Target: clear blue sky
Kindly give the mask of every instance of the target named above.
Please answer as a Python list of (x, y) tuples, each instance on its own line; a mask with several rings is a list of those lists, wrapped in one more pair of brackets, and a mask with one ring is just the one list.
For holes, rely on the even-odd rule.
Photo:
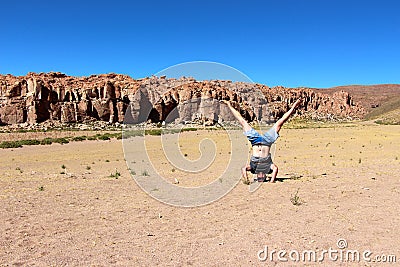
[(400, 2), (393, 0), (365, 1), (323, 0), (228, 1), (209, 0), (195, 1), (100, 1), (3, 1), (1, 5), (0, 74), (25, 75), (28, 71), (39, 72), (58, 71), (77, 76), (111, 72), (127, 74), (135, 78), (149, 76), (178, 63), (198, 60), (219, 62), (234, 67), (249, 76), (253, 81), (269, 85), (320, 87), (354, 84), (400, 83)]

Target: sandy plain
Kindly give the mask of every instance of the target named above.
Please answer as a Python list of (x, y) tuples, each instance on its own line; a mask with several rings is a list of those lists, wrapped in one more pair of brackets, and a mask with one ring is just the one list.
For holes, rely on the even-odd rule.
[[(69, 144), (42, 145), (0, 150), (0, 195), (1, 213), (0, 236), (0, 265), (5, 266), (196, 266), (318, 266), (394, 266), (399, 263), (382, 263), (377, 260), (400, 261), (400, 126), (380, 125), (369, 123), (355, 123), (346, 125), (332, 125), (328, 127), (284, 128), (276, 145), (274, 161), (281, 169), (276, 184), (264, 183), (254, 192), (249, 192), (248, 186), (240, 182), (224, 197), (210, 204), (192, 208), (173, 207), (151, 197), (141, 189), (132, 177), (132, 173), (141, 177), (147, 169), (138, 164), (136, 169), (128, 169), (121, 140), (73, 142)], [(163, 160), (158, 136), (150, 136), (147, 140), (148, 150), (157, 169), (172, 183), (176, 177), (182, 186), (198, 186), (216, 179), (231, 153), (248, 153), (248, 151), (230, 151), (222, 133), (200, 130), (183, 133), (180, 142), (181, 151), (190, 159), (199, 158), (198, 146), (190, 145), (211, 134), (218, 144), (215, 165), (195, 179), (186, 176)], [(360, 261), (332, 260), (327, 254), (320, 263), (321, 252), (330, 248), (338, 250), (338, 240), (348, 243), (343, 250), (372, 251), (368, 262), (361, 257)], [(301, 253), (306, 250), (316, 251), (316, 262), (300, 259), (296, 262), (289, 257), (290, 250)], [(272, 250), (288, 252), (283, 257), (287, 262), (278, 259), (278, 254), (270, 254)], [(258, 258), (264, 258), (266, 245), (268, 249), (267, 258), (264, 262)], [(239, 177), (240, 165), (235, 171)], [(297, 203), (293, 201), (297, 191)]]

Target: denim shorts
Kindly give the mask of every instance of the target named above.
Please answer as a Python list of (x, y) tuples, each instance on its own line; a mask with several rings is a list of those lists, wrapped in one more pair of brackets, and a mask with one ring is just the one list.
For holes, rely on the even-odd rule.
[(250, 130), (243, 133), (246, 135), (252, 146), (257, 145), (261, 145), (270, 146), (276, 141), (279, 136), (274, 127), (273, 127), (263, 134), (262, 135), (253, 128)]

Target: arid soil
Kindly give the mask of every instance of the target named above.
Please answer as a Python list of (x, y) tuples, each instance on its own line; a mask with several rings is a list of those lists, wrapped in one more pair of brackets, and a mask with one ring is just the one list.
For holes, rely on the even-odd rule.
[[(74, 142), (66, 145), (34, 146), (0, 150), (0, 195), (1, 213), (0, 236), (0, 266), (191, 266), (286, 266), (296, 264), (300, 266), (348, 266), (340, 258), (334, 262), (327, 254), (322, 262), (305, 261), (295, 262), (286, 255), (287, 262), (280, 261), (275, 253), (265, 261), (258, 260), (258, 252), (268, 246), (269, 253), (273, 250), (299, 251), (314, 250), (320, 257), (322, 250), (336, 249), (339, 238), (348, 241), (345, 250), (371, 251), (371, 261), (376, 256), (396, 255), (400, 262), (399, 215), (400, 202), (400, 126), (381, 126), (364, 122), (345, 125), (331, 125), (325, 128), (283, 129), (276, 145), (274, 161), (280, 168), (277, 183), (263, 183), (257, 191), (250, 193), (247, 185), (240, 183), (226, 196), (211, 204), (195, 208), (182, 208), (169, 206), (154, 199), (141, 190), (130, 174), (143, 175), (144, 169), (129, 170), (123, 156), (122, 140)], [(223, 133), (201, 130), (183, 133), (181, 140), (182, 151), (191, 160), (199, 156), (197, 143), (200, 137), (213, 137), (216, 141), (225, 138)], [(179, 178), (182, 185), (191, 186), (180, 173), (166, 164), (156, 164), (166, 176)], [(202, 179), (192, 182), (194, 186), (210, 182), (219, 170), (215, 168), (202, 174)], [(224, 165), (229, 147), (222, 146), (216, 156), (216, 162)], [(148, 137), (149, 151), (158, 149), (157, 137)], [(365, 262), (362, 258), (352, 266), (379, 266), (377, 262)], [(230, 153), (246, 153), (249, 151), (233, 151)], [(241, 166), (236, 166), (239, 178)]]

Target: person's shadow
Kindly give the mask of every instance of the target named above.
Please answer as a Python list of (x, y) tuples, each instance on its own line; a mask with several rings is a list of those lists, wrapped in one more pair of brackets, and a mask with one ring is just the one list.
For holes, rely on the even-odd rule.
[[(300, 178), (302, 177), (301, 175), (298, 177), (277, 177), (275, 178), (275, 182), (284, 182), (288, 180), (295, 180)], [(270, 181), (270, 177), (267, 177), (264, 181), (264, 182), (269, 183)]]
[(275, 180), (275, 182), (285, 182), (283, 181), (288, 180), (291, 178), (285, 177), (276, 177)]

